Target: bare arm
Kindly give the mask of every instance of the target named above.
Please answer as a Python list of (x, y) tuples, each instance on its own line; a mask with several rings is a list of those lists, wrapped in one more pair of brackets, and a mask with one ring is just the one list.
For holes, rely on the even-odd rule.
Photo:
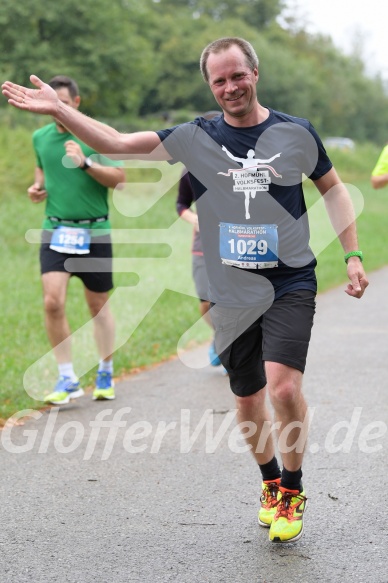
[(194, 194), (190, 180), (189, 174), (186, 169), (180, 178), (178, 189), (178, 195), (176, 203), (176, 208), (179, 216), (187, 222), (193, 225), (196, 231), (199, 231), (198, 217), (197, 213), (191, 210), (191, 206), (194, 200)]
[(44, 174), (42, 169), (36, 166), (35, 170), (35, 174), (34, 183), (28, 188), (27, 192), (30, 199), (33, 203), (39, 203), (47, 198), (47, 193), (44, 187)]
[(194, 226), (195, 230), (199, 232), (198, 215), (190, 209), (185, 209), (179, 216), (187, 222)]
[[(95, 180), (104, 186), (108, 188), (122, 187), (125, 180), (125, 173), (122, 168), (109, 166), (105, 166), (93, 161), (91, 167), (84, 170), (83, 171), (90, 175)], [(83, 167), (85, 163), (86, 157), (82, 150), (81, 146), (75, 140), (67, 140), (65, 144), (66, 154), (73, 162), (76, 166)]]
[(163, 147), (156, 132), (148, 131), (125, 134), (120, 133), (113, 128), (90, 118), (73, 108), (63, 103), (59, 100), (55, 91), (33, 74), (30, 79), (37, 89), (28, 88), (6, 81), (2, 86), (2, 91), (10, 104), (19, 109), (52, 116), (57, 120), (73, 134), (98, 152), (107, 155), (113, 154), (125, 157), (133, 157), (156, 160), (169, 159), (169, 155)]
[(374, 189), (378, 189), (382, 188), (388, 184), (388, 174), (382, 174), (384, 175), (375, 176), (371, 176), (371, 184)]
[[(338, 176), (333, 167), (327, 174), (313, 182), (324, 198), (325, 205), (331, 222), (346, 254), (352, 251), (358, 250), (358, 242), (355, 215), (352, 201), (347, 189)], [(347, 272), (350, 283), (345, 290), (348, 295), (359, 298), (363, 295), (368, 283), (360, 258), (356, 256), (349, 259), (347, 265)]]
[(388, 144), (383, 149), (380, 154), (376, 164), (371, 174), (371, 184), (374, 189), (380, 189), (384, 187), (388, 184)]
[(108, 188), (113, 188), (122, 189), (125, 182), (125, 173), (123, 169), (118, 167), (103, 166), (93, 162), (93, 166), (85, 171), (88, 174), (99, 183)]

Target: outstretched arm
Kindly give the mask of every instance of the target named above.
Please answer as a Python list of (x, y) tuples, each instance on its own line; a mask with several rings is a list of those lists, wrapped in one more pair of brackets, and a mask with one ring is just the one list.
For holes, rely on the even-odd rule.
[(228, 149), (224, 146), (222, 146), (222, 150), (228, 155), (228, 157), (237, 162), (242, 162), (244, 161), (240, 158), (238, 158), (231, 154)]
[(18, 109), (52, 116), (82, 141), (87, 144), (98, 152), (109, 156), (111, 154), (156, 160), (169, 159), (169, 155), (163, 147), (157, 134), (151, 131), (138, 132), (130, 134), (122, 134), (111, 127), (86, 116), (77, 110), (61, 102), (57, 95), (56, 91), (33, 74), (30, 78), (31, 82), (37, 89), (28, 88), (6, 81), (2, 86), (2, 91), (10, 104)]
[[(316, 187), (324, 198), (325, 205), (331, 222), (336, 232), (345, 253), (358, 250), (358, 242), (354, 209), (353, 204), (347, 189), (338, 176), (333, 167), (329, 172), (319, 179), (314, 182)], [(362, 297), (366, 288), (369, 284), (359, 257), (356, 256), (349, 259), (347, 265), (347, 273), (350, 283), (344, 291), (349, 295), (358, 298)]]

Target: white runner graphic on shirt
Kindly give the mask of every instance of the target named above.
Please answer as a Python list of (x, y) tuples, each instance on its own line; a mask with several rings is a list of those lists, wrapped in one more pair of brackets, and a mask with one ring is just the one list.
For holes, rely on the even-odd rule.
[(281, 178), (281, 175), (277, 173), (273, 167), (268, 164), (280, 156), (281, 152), (268, 159), (261, 159), (255, 158), (255, 151), (251, 148), (247, 153), (247, 158), (241, 158), (233, 156), (226, 147), (222, 145), (222, 150), (233, 160), (242, 164), (242, 169), (229, 169), (227, 173), (219, 172), (220, 175), (228, 176), (232, 174), (234, 181), (233, 192), (245, 192), (245, 218), (249, 220), (250, 216), (249, 207), (251, 198), (254, 199), (258, 191), (268, 191), (271, 180), (268, 169), (272, 172), (274, 176)]

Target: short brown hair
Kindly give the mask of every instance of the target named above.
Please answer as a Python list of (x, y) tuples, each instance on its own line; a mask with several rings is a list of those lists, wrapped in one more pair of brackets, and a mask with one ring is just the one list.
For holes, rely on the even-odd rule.
[(202, 52), (200, 60), (200, 69), (204, 79), (208, 84), (209, 80), (207, 66), (207, 61), (210, 54), (215, 53), (219, 53), (226, 50), (234, 45), (239, 47), (245, 56), (247, 64), (252, 70), (258, 67), (259, 63), (259, 59), (252, 45), (247, 41), (238, 37), (224, 37), (210, 43)]
[(54, 90), (58, 89), (63, 87), (68, 89), (70, 95), (73, 99), (79, 95), (79, 89), (77, 83), (71, 78), (64, 75), (57, 75), (51, 79), (48, 83)]

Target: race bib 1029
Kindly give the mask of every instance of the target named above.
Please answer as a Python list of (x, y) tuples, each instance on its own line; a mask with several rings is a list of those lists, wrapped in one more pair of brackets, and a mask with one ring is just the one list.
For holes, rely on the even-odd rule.
[(271, 224), (256, 225), (220, 223), (220, 255), (222, 263), (245, 269), (260, 269), (278, 267), (278, 234), (277, 225)]

